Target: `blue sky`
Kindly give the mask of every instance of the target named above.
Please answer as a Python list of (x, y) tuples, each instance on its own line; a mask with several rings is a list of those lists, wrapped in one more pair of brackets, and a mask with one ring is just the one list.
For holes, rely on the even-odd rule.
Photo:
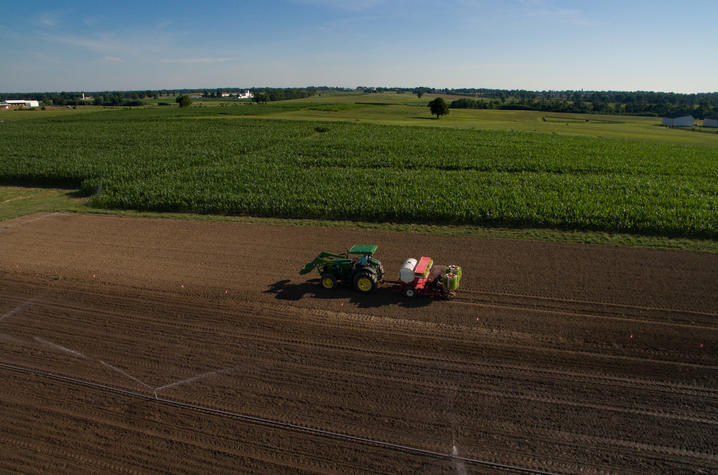
[(612, 0), (358, 0), (170, 1), (67, 1), (0, 0), (0, 92), (121, 90), (179, 88), (342, 86), (461, 87), (521, 89), (649, 90), (683, 92), (718, 92), (718, 53), (715, 46), (718, 21), (718, 1)]

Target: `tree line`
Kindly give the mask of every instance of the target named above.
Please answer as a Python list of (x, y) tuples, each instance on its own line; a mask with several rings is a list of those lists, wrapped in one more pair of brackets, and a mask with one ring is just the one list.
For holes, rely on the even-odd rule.
[[(88, 105), (111, 106), (137, 106), (144, 105), (146, 99), (158, 100), (162, 97), (178, 97), (197, 93), (197, 89), (162, 89), (160, 90), (122, 91), (49, 92), (9, 93), (1, 93), (0, 97), (4, 100), (25, 99), (39, 101), (42, 106), (75, 106)], [(309, 88), (248, 88), (256, 97), (258, 93), (263, 102), (303, 98), (312, 96), (330, 88), (307, 87)], [(221, 98), (222, 92), (234, 93), (245, 92), (247, 88), (221, 88), (210, 90), (202, 90), (201, 95), (206, 98)]]
[[(718, 116), (718, 92), (686, 94), (666, 92), (638, 91), (585, 91), (561, 90), (539, 91), (474, 88), (441, 89), (426, 87), (392, 88), (360, 86), (354, 89), (324, 86), (313, 86), (302, 88), (249, 88), (256, 102), (265, 102), (304, 98), (324, 93), (351, 92), (378, 93), (382, 92), (411, 93), (421, 97), (425, 94), (436, 94), (464, 96), (451, 102), (449, 108), (502, 109), (535, 110), (537, 111), (661, 116), (690, 114), (699, 119)], [(196, 94), (198, 89), (162, 89), (158, 90), (108, 91), (85, 92), (85, 101), (82, 92), (50, 92), (6, 93), (0, 94), (0, 99), (24, 99), (37, 100), (43, 105), (69, 105), (136, 106), (143, 105), (147, 99), (162, 100), (159, 98)], [(199, 90), (205, 98), (221, 97), (222, 92), (236, 93), (244, 92), (247, 88), (219, 88)]]
[(463, 89), (454, 92), (473, 96), (452, 101), (450, 108), (503, 109), (530, 110), (553, 112), (616, 114), (656, 116), (664, 116), (690, 114), (699, 119), (718, 115), (718, 93), (707, 93), (685, 94), (656, 92), (582, 91), (541, 91), (471, 90)]
[(307, 88), (251, 88), (250, 91), (256, 97), (258, 96), (267, 98), (264, 102), (271, 101), (276, 101), (305, 98), (317, 95), (318, 89), (314, 87), (309, 87)]
[(39, 101), (41, 105), (52, 106), (52, 105), (59, 106), (97, 105), (110, 106), (129, 106), (144, 105), (143, 100), (148, 98), (157, 99), (161, 96), (178, 96), (186, 93), (186, 90), (164, 90), (122, 91), (68, 92), (42, 92), (20, 93), (5, 93), (1, 94), (2, 98), (7, 100), (18, 99), (16, 100), (26, 99)]
[(690, 114), (699, 119), (718, 115), (718, 105), (714, 105), (707, 101), (702, 101), (696, 104), (674, 104), (662, 102), (611, 102), (604, 100), (584, 100), (580, 96), (570, 99), (519, 99), (513, 98), (503, 101), (482, 99), (462, 98), (452, 101), (449, 107), (451, 108), (522, 110), (530, 110), (552, 112), (585, 113), (616, 114), (652, 116), (673, 116)]
[(422, 87), (406, 88), (398, 88), (366, 87), (362, 86), (356, 89), (369, 93), (391, 92), (416, 94), (420, 98), (425, 94), (435, 94), (465, 96), (451, 102), (449, 108), (499, 109), (530, 110), (555, 112), (618, 114), (656, 116), (690, 114), (699, 119), (718, 116), (718, 92), (685, 94), (668, 92), (640, 91), (590, 91), (560, 90), (538, 91), (477, 88), (459, 88), (455, 89)]

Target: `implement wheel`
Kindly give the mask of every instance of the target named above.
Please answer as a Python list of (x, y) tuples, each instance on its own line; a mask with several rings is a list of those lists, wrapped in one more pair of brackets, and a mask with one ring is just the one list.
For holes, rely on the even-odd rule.
[(320, 280), (322, 286), (326, 289), (331, 289), (335, 287), (336, 285), (336, 277), (332, 274), (322, 274)]
[(355, 274), (353, 281), (354, 288), (361, 293), (368, 294), (376, 290), (377, 286), (377, 278), (375, 273), (367, 270), (362, 270)]

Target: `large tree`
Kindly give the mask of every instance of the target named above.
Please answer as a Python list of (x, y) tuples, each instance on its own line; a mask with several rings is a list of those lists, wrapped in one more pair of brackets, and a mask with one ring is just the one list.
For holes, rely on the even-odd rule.
[(428, 106), (430, 108), (432, 115), (436, 115), (438, 120), (441, 115), (449, 114), (449, 109), (447, 104), (442, 97), (438, 97), (429, 103)]
[(180, 105), (178, 106), (182, 108), (190, 106), (192, 101), (189, 95), (181, 95), (176, 98), (176, 102)]
[(267, 93), (261, 92), (257, 92), (255, 93), (254, 94), (253, 101), (257, 103), (267, 103), (269, 99), (269, 95)]

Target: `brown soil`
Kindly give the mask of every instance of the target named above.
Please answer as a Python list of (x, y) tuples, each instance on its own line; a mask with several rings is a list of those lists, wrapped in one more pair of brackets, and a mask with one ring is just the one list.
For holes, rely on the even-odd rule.
[[(52, 214), (29, 216), (0, 224), (0, 471), (8, 471), (331, 472), (412, 473), (495, 472), (498, 468), (481, 461), (549, 472), (677, 472), (718, 470), (718, 255), (339, 229)], [(458, 297), (453, 301), (408, 300), (387, 285), (368, 297), (344, 288), (327, 291), (319, 287), (317, 273), (299, 277), (298, 270), (321, 250), (341, 250), (355, 243), (379, 244), (378, 256), (392, 279), (405, 258), (429, 255), (439, 264), (461, 264), (464, 272)]]

